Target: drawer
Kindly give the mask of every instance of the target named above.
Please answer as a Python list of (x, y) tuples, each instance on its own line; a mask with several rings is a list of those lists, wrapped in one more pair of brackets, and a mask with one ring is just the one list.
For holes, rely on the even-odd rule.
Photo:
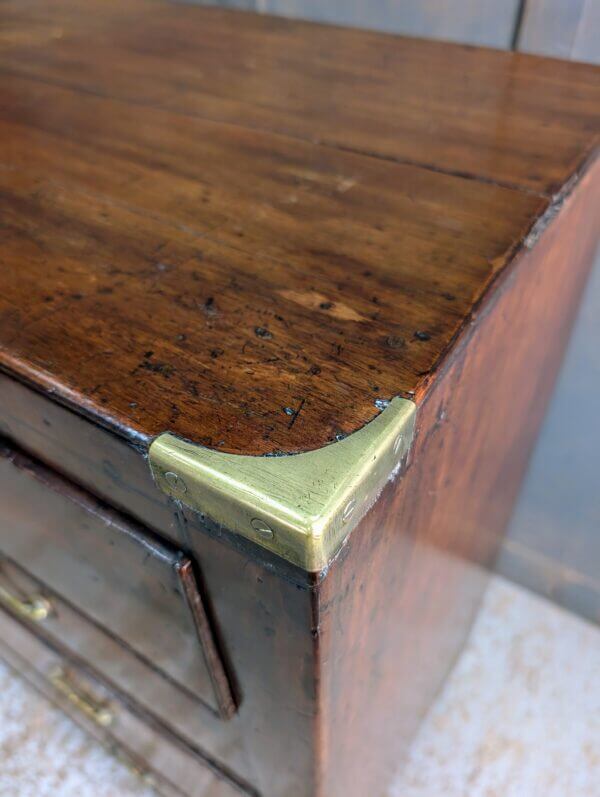
[(189, 691), (179, 688), (176, 683), (148, 665), (130, 649), (12, 561), (0, 554), (0, 609), (4, 609), (47, 645), (59, 649), (65, 657), (78, 666), (85, 668), (115, 691), (125, 696), (129, 704), (151, 718), (155, 725), (176, 736), (201, 754), (210, 757), (225, 771), (243, 770), (244, 763), (239, 731), (233, 722), (222, 722), (219, 717), (200, 708), (198, 701)]
[(176, 738), (155, 727), (148, 717), (138, 711), (127, 701), (84, 668), (77, 666), (51, 645), (44, 642), (0, 608), (0, 656), (10, 664), (31, 684), (59, 706), (145, 782), (167, 797), (243, 797), (258, 797), (255, 791)]
[[(180, 551), (156, 539), (146, 530), (108, 507), (71, 483), (6, 444), (0, 446), (0, 503), (2, 507), (2, 522), (0, 528), (0, 552), (36, 578), (64, 601), (85, 615), (107, 635), (114, 637), (149, 669), (214, 713), (226, 718), (234, 712), (233, 692), (191, 560)], [(73, 625), (54, 620), (56, 633), (67, 646), (78, 648)], [(18, 605), (20, 598), (5, 585), (0, 598)], [(109, 657), (101, 666), (110, 678), (119, 663)], [(137, 689), (133, 681), (129, 690)]]

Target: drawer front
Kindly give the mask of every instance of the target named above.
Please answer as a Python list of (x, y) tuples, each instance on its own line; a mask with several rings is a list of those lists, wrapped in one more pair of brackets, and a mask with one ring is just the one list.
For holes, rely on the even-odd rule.
[(237, 778), (163, 730), (159, 730), (144, 714), (139, 712), (103, 682), (98, 681), (86, 668), (78, 667), (51, 645), (45, 643), (0, 608), (0, 656), (15, 668), (25, 679), (59, 706), (142, 779), (166, 797), (257, 797), (255, 791)]
[(234, 710), (232, 690), (208, 618), (191, 561), (179, 551), (155, 539), (144, 529), (125, 518), (66, 480), (7, 445), (0, 445), (0, 552), (21, 566), (62, 598), (120, 641), (147, 665), (222, 717), (230, 717)]
[(4, 609), (45, 643), (60, 650), (71, 662), (85, 667), (114, 690), (126, 696), (127, 701), (149, 716), (159, 725), (166, 727), (188, 744), (210, 756), (224, 769), (244, 770), (244, 754), (239, 729), (234, 722), (222, 722), (219, 717), (199, 708), (198, 700), (187, 691), (179, 688), (177, 684), (146, 664), (127, 647), (123, 646), (115, 637), (90, 621), (87, 617), (13, 562), (0, 555), (0, 610)]

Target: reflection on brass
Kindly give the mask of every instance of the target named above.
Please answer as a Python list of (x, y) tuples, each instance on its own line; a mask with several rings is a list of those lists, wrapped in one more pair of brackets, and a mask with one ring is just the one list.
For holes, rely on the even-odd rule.
[(38, 595), (34, 595), (26, 598), (19, 598), (0, 585), (0, 602), (4, 604), (15, 613), (29, 620), (40, 622), (44, 621), (50, 614), (52, 610), (52, 606), (48, 600), (42, 596)]
[(345, 540), (377, 498), (387, 480), (394, 476), (407, 456), (412, 442), (416, 409), (413, 402), (397, 397), (372, 422), (343, 440), (313, 451), (293, 455), (258, 457), (222, 453), (187, 442), (165, 432), (152, 442), (149, 452), (150, 465), (156, 482), (165, 493), (220, 525), (249, 539), (308, 571), (320, 571), (328, 565)]
[(56, 689), (62, 695), (83, 714), (102, 727), (109, 727), (114, 720), (114, 715), (105, 701), (97, 699), (84, 688), (74, 683), (71, 675), (61, 667), (57, 667), (49, 673), (49, 680)]

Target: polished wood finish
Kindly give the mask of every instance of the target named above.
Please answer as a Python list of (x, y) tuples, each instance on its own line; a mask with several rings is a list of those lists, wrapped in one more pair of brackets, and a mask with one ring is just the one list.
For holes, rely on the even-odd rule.
[[(358, 428), (377, 414), (377, 403), (399, 394), (412, 396), (505, 259), (516, 239), (526, 232), (546, 203), (540, 197), (282, 139), (190, 119), (168, 144), (169, 172), (127, 167), (128, 159), (99, 157), (107, 178), (69, 176), (63, 146), (46, 133), (40, 162), (35, 158), (36, 144), (23, 129), (38, 124), (17, 106), (7, 151), (18, 172), (0, 172), (10, 209), (4, 251), (2, 364), (43, 389), (51, 389), (116, 430), (142, 442), (165, 430), (226, 450), (253, 454), (314, 448)], [(172, 128), (171, 116), (143, 107), (123, 116), (107, 101), (10, 77), (1, 82), (12, 87), (14, 100), (30, 92), (36, 117), (44, 103), (73, 136), (76, 129), (99, 152), (109, 131), (130, 148), (139, 145), (149, 156)], [(33, 290), (10, 278), (23, 255), (23, 237), (33, 228), (26, 255), (36, 284)], [(82, 149), (75, 159), (88, 172), (91, 151)], [(66, 353), (50, 370), (45, 365), (57, 348)], [(207, 185), (212, 199), (204, 206), (198, 196)], [(349, 227), (347, 217), (358, 211), (362, 224)], [(68, 240), (60, 233), (67, 225), (79, 232)], [(341, 398), (347, 390), (357, 397), (351, 406)], [(74, 179), (74, 192), (62, 187)]]
[(188, 116), (223, 122), (236, 127), (262, 130), (389, 159), (551, 193), (558, 190), (571, 173), (594, 132), (598, 92), (596, 70), (588, 66), (459, 45), (454, 46), (257, 15), (245, 15), (225, 9), (193, 7), (146, 0), (92, 0), (84, 6), (76, 0), (36, 0), (25, 5), (19, 0), (3, 2), (2, 74), (16, 74), (118, 100), (120, 105), (166, 109), (176, 128)]
[[(231, 452), (258, 453), (312, 449), (354, 430), (378, 414), (376, 402), (419, 394), (481, 298), (560, 187), (584, 164), (593, 146), (600, 92), (593, 68), (437, 44), (429, 44), (249, 16), (242, 18), (217, 10), (131, 2), (80, 6), (77, 2), (45, 4), (3, 4), (0, 99), (4, 165), (0, 181), (5, 207), (0, 302), (0, 361), (4, 368), (141, 444), (164, 430)], [(484, 83), (467, 90), (464, 75), (477, 69)], [(351, 54), (359, 74), (339, 71)], [(30, 280), (17, 277), (26, 256)], [(70, 68), (77, 58), (86, 69)]]
[(127, 643), (128, 647), (150, 665), (166, 675), (224, 717), (232, 716), (235, 707), (230, 685), (213, 636), (190, 560), (181, 553), (150, 537), (145, 531), (46, 468), (6, 445), (0, 445), (0, 502), (2, 506), (2, 524), (0, 532), (0, 549), (55, 591), (83, 611), (100, 626)]
[[(141, 0), (9, 2), (0, 8), (0, 195), (3, 244), (0, 259), (0, 424), (1, 432), (39, 461), (125, 513), (143, 538), (178, 549), (195, 567), (218, 649), (240, 705), (227, 723), (200, 706), (194, 719), (161, 690), (153, 712), (144, 693), (136, 699), (164, 733), (198, 745), (200, 757), (264, 797), (358, 797), (380, 793), (407, 740), (455, 656), (472, 619), (544, 408), (597, 236), (599, 72), (590, 67), (468, 48)], [(396, 394), (416, 401), (418, 430), (410, 467), (382, 496), (328, 569), (314, 575), (292, 566), (160, 494), (151, 482), (146, 457), (149, 441), (163, 430), (224, 451), (263, 454), (314, 449), (362, 427)], [(80, 617), (69, 615), (69, 627), (90, 640), (77, 655), (61, 627), (42, 642), (85, 670), (91, 650), (103, 650), (107, 640), (85, 630), (93, 614), (83, 585)], [(92, 676), (135, 705), (135, 682), (110, 674), (105, 656)], [(127, 640), (113, 639), (115, 661), (133, 673), (124, 650)], [(158, 600), (152, 621), (165, 609)]]

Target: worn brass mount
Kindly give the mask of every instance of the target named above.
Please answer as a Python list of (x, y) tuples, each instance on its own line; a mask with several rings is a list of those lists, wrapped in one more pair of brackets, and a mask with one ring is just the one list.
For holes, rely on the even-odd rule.
[(346, 539), (378, 497), (386, 482), (395, 476), (408, 454), (413, 438), (416, 408), (412, 401), (397, 397), (372, 421), (358, 431), (339, 441), (312, 451), (285, 456), (259, 457), (223, 453), (184, 441), (169, 433), (158, 436), (149, 447), (149, 459), (155, 482), (165, 493), (232, 532), (253, 540), (261, 546), (308, 571), (320, 571), (327, 567)]

